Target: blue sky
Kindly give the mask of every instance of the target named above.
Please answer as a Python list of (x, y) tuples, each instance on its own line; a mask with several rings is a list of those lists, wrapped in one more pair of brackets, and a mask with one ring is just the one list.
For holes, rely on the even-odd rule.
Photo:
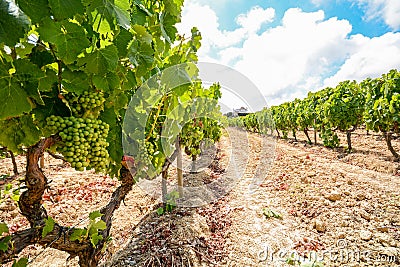
[[(340, 82), (348, 79), (360, 81), (368, 77), (376, 77), (394, 68), (400, 68), (400, 0), (227, 0), (186, 0), (183, 8), (182, 22), (178, 27), (180, 33), (189, 34), (191, 26), (198, 26), (203, 36), (202, 47), (199, 52), (200, 61), (217, 63), (228, 66), (247, 76), (259, 89), (269, 105), (273, 105), (303, 97), (310, 91), (315, 91), (328, 86), (335, 86)], [(225, 92), (224, 97), (226, 104), (230, 108), (243, 104), (232, 99)], [(256, 110), (262, 108), (258, 105), (249, 108)]]

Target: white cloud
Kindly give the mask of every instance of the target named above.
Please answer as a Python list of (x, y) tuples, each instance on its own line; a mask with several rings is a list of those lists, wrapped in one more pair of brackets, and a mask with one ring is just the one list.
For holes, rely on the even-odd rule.
[(237, 17), (237, 23), (240, 27), (232, 31), (219, 30), (219, 25), (218, 18), (214, 10), (213, 10), (207, 5), (202, 5), (196, 2), (188, 2), (185, 6), (182, 17), (182, 23), (178, 24), (177, 27), (180, 33), (189, 35), (191, 27), (196, 26), (202, 34), (203, 39), (202, 42), (202, 47), (199, 53), (200, 56), (206, 56), (212, 48), (227, 48), (238, 44), (251, 35), (256, 33), (264, 23), (271, 22), (275, 16), (274, 9), (270, 8), (266, 9), (262, 9), (261, 7), (254, 7), (246, 14), (242, 14)]
[(334, 18), (328, 20), (324, 20), (324, 12), (320, 11), (311, 13), (306, 13), (297, 8), (287, 10), (282, 21), (282, 25), (269, 30), (260, 35), (254, 36), (245, 41), (241, 51), (242, 59), (234, 66), (240, 71), (247, 75), (263, 90), (264, 94), (270, 97), (275, 97), (284, 90), (294, 92), (299, 90), (304, 92), (312, 89), (321, 78), (320, 77), (329, 69), (329, 65), (336, 60), (346, 56), (346, 51), (340, 48), (346, 47), (346, 37), (351, 31), (352, 27), (347, 21)]
[(274, 10), (270, 8), (264, 9), (257, 7), (236, 18), (237, 29), (230, 31), (221, 30), (215, 13), (209, 6), (196, 3), (188, 2), (183, 14), (182, 23), (179, 27), (179, 32), (190, 32), (190, 28), (196, 25), (202, 33), (203, 39), (203, 45), (199, 54), (201, 61), (216, 62), (231, 66), (251, 79), (267, 98), (268, 104), (276, 104), (299, 97), (305, 97), (308, 91), (314, 91), (327, 86), (335, 86), (341, 81), (349, 79), (361, 80), (367, 77), (377, 77), (393, 68), (400, 68), (400, 33), (389, 33), (372, 39), (359, 34), (351, 36), (352, 26), (347, 20), (340, 20), (336, 18), (326, 18), (323, 11), (311, 12), (305, 12), (297, 8), (288, 9), (284, 14), (281, 25), (269, 28), (259, 33), (262, 24), (272, 21), (274, 17)]
[(349, 80), (354, 80), (361, 81), (368, 77), (378, 77), (391, 69), (400, 67), (400, 34), (388, 33), (380, 37), (370, 38), (359, 35), (353, 36), (350, 42), (353, 44), (356, 51), (350, 56), (335, 75), (325, 80), (325, 86), (336, 86), (340, 81)]
[(256, 6), (251, 9), (247, 14), (240, 14), (236, 19), (237, 24), (241, 26), (242, 26), (242, 28), (249, 32), (254, 33), (258, 31), (264, 23), (267, 23), (272, 21), (275, 15), (275, 12), (273, 8), (264, 9), (260, 7)]
[(396, 30), (400, 29), (400, 0), (357, 0), (359, 4), (365, 8), (366, 12), (366, 18), (370, 20), (373, 19), (378, 19), (383, 18), (386, 24), (390, 26), (392, 29)]

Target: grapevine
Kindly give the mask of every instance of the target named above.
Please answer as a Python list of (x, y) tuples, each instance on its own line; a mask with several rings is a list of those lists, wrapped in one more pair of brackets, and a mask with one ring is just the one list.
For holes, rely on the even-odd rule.
[(312, 141), (307, 132), (312, 128), (314, 132), (314, 143), (317, 144), (317, 131), (325, 147), (335, 148), (341, 144), (336, 131), (346, 132), (347, 142), (347, 149), (350, 153), (352, 149), (351, 138), (351, 133), (363, 124), (367, 129), (382, 133), (390, 152), (397, 160), (400, 156), (392, 144), (393, 134), (400, 134), (400, 75), (398, 70), (392, 70), (376, 79), (367, 78), (359, 83), (355, 81), (342, 81), (335, 88), (327, 87), (316, 92), (309, 92), (306, 98), (280, 104), (243, 117), (229, 119), (230, 125), (244, 128), (249, 131), (265, 132), (265, 128), (275, 129), (279, 137), (288, 138), (288, 134), (291, 130), (296, 141), (296, 131), (300, 130), (304, 132), (310, 145)]

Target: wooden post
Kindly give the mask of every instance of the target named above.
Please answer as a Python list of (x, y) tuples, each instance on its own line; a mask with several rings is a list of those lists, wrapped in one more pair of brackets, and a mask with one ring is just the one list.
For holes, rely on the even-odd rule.
[(177, 157), (177, 179), (179, 198), (183, 197), (183, 184), (182, 159), (182, 154), (179, 138), (177, 138), (176, 144), (176, 148), (178, 152)]
[(162, 171), (162, 199), (164, 207), (164, 209), (167, 201), (167, 197), (166, 197), (168, 192), (166, 191), (168, 190), (167, 186), (168, 172), (168, 167), (167, 169)]

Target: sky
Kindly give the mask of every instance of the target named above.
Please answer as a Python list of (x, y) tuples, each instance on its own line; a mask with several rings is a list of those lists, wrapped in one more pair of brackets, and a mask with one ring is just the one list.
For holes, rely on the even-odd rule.
[(361, 81), (368, 77), (378, 77), (392, 69), (400, 69), (400, 0), (185, 0), (182, 15), (182, 22), (176, 26), (180, 34), (190, 35), (190, 29), (195, 25), (202, 34), (202, 46), (198, 52), (199, 61), (215, 63), (227, 66), (244, 75), (254, 84), (265, 98), (266, 103), (244, 103), (239, 100), (222, 85), (223, 95), (224, 111), (245, 105), (252, 110), (258, 110), (266, 105), (270, 106), (306, 96), (309, 91), (316, 91), (326, 87), (335, 87), (340, 81), (351, 80)]

